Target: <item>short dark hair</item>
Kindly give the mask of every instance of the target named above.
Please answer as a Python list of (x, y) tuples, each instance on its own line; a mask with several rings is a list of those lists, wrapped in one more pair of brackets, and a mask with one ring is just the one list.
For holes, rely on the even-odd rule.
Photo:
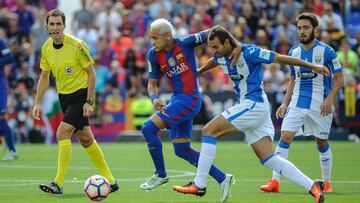
[(65, 24), (66, 19), (65, 15), (61, 10), (57, 9), (54, 9), (50, 11), (46, 14), (46, 26), (48, 23), (50, 15), (51, 16), (61, 16), (64, 26)]
[(296, 20), (296, 22), (297, 24), (299, 20), (305, 20), (303, 19), (309, 20), (314, 28), (318, 26), (319, 24), (317, 19), (315, 15), (311, 13), (302, 13), (299, 15), (298, 16)]
[(230, 44), (231, 44), (234, 48), (235, 44), (232, 40), (232, 39), (229, 34), (227, 30), (224, 28), (220, 26), (218, 26), (214, 28), (210, 31), (209, 37), (208, 35), (208, 40), (212, 40), (216, 37), (218, 38), (221, 44), (224, 44), (226, 39), (229, 39)]

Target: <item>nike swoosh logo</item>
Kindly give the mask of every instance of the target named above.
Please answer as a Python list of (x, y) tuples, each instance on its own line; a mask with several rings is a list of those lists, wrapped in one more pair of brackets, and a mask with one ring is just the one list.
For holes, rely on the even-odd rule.
[(325, 159), (320, 160), (323, 162), (325, 162), (329, 160), (329, 158)]
[(166, 112), (162, 110), (163, 111), (160, 111), (162, 114), (168, 117), (171, 117), (167, 114), (166, 113)]

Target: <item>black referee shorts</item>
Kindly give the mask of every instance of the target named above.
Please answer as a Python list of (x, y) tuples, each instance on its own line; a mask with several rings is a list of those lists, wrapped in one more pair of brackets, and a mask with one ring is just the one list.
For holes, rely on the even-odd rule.
[(84, 126), (89, 126), (89, 122), (88, 118), (83, 116), (83, 105), (85, 104), (87, 96), (87, 88), (83, 89), (81, 89), (76, 91), (76, 92), (68, 94), (59, 94), (59, 99), (62, 111), (64, 114), (63, 122), (65, 122), (75, 127), (76, 128), (75, 132), (78, 130), (83, 130)]

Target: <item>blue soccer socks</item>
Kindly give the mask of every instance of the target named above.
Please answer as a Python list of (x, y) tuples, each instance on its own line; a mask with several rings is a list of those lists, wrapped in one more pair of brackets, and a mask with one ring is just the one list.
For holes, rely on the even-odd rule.
[(146, 141), (148, 145), (148, 149), (150, 153), (156, 169), (155, 173), (158, 174), (159, 177), (163, 178), (167, 176), (165, 168), (165, 165), (162, 150), (162, 144), (160, 139), (158, 135), (159, 129), (153, 122), (152, 120), (148, 119), (143, 125), (141, 129), (141, 130)]

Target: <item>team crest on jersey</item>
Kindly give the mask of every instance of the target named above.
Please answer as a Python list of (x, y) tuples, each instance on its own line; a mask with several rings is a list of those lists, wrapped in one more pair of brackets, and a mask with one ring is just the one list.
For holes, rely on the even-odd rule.
[(176, 65), (175, 61), (171, 56), (168, 60), (168, 64), (173, 67)]
[(322, 60), (322, 56), (315, 56), (314, 58), (316, 63), (320, 63)]
[(65, 74), (68, 75), (73, 75), (74, 74), (74, 70), (72, 66), (66, 66), (65, 69)]
[(240, 60), (237, 64), (237, 66), (241, 68), (245, 66), (243, 65), (245, 65), (243, 60)]
[(177, 60), (180, 62), (182, 62), (184, 59), (184, 55), (182, 53), (178, 53), (180, 54), (176, 55)]

